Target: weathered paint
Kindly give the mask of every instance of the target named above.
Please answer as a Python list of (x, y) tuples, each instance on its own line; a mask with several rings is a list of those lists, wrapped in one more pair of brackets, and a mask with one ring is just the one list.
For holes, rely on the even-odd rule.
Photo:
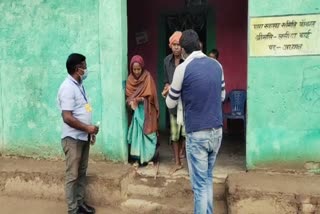
[[(320, 99), (319, 91), (320, 85), (320, 56), (296, 56), (292, 57), (249, 57), (248, 72), (248, 101), (247, 144), (247, 168), (251, 169), (262, 168), (274, 168), (278, 167), (291, 169), (291, 168), (302, 168), (307, 161), (320, 162), (319, 150), (320, 128), (319, 118), (320, 114), (320, 104), (316, 101)], [(320, 5), (318, 0), (309, 0), (299, 1), (285, 0), (281, 1), (275, 0), (262, 1), (258, 0), (249, 0), (249, 14), (251, 17), (262, 16), (273, 16), (293, 14), (301, 14), (320, 13)]]
[(128, 156), (126, 135), (127, 131), (126, 105), (125, 102), (125, 81), (127, 77), (127, 17), (126, 0), (112, 0), (100, 0), (99, 19), (100, 54), (101, 72), (101, 93), (103, 94), (102, 105), (102, 134), (104, 145), (104, 150), (110, 159), (114, 160), (127, 161)]
[(93, 148), (93, 153), (102, 155), (115, 160), (126, 160), (127, 154), (126, 150), (125, 135), (126, 130), (123, 125), (126, 121), (124, 111), (124, 92), (122, 85), (124, 78), (124, 67), (126, 67), (126, 31), (117, 26), (126, 26), (126, 19), (121, 17), (125, 17), (126, 11), (126, 0), (105, 0), (97, 1), (85, 0), (75, 3), (71, 1), (61, 1), (29, 0), (17, 1), (11, 0), (0, 2), (0, 9), (3, 13), (0, 22), (0, 57), (1, 61), (0, 66), (1, 94), (0, 105), (3, 110), (1, 127), (1, 151), (7, 154), (13, 154), (25, 156), (56, 157), (61, 155), (60, 137), (61, 125), (61, 117), (56, 104), (56, 96), (59, 85), (66, 76), (65, 62), (68, 55), (73, 52), (79, 52), (87, 56), (88, 67), (90, 72), (88, 78), (85, 82), (85, 86), (94, 110), (93, 114), (94, 122), (103, 121), (97, 143)]

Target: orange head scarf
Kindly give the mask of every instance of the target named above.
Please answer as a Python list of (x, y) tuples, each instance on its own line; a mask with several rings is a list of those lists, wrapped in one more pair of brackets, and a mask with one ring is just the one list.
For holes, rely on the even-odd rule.
[(178, 42), (179, 44), (179, 41), (182, 35), (182, 32), (180, 31), (175, 31), (169, 39), (169, 47), (171, 48), (174, 42)]
[(132, 72), (134, 62), (135, 63), (139, 63), (142, 68), (143, 71), (145, 66), (143, 58), (139, 55), (134, 55), (136, 56), (133, 56), (130, 62), (130, 72)]

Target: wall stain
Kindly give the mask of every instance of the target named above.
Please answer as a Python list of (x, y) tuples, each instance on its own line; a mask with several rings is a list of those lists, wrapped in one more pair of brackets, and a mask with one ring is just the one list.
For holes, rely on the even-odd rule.
[(309, 67), (304, 69), (302, 74), (302, 78), (301, 91), (302, 92), (301, 97), (302, 103), (305, 110), (312, 113), (320, 113), (320, 65), (316, 65), (316, 66)]

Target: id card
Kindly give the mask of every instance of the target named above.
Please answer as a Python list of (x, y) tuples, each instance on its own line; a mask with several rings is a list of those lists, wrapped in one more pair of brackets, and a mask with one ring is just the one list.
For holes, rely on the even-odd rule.
[(88, 103), (86, 103), (85, 106), (86, 111), (88, 112), (92, 112), (92, 108), (90, 104)]

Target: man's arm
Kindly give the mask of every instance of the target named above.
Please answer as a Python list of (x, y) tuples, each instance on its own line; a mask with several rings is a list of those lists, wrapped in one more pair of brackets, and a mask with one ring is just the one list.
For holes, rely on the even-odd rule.
[(60, 108), (62, 112), (61, 116), (62, 114), (63, 121), (71, 127), (88, 133), (91, 134), (97, 134), (98, 132), (98, 128), (94, 126), (85, 124), (81, 122), (73, 116), (72, 112), (73, 112), (75, 104), (75, 100), (74, 95), (70, 89), (71, 88), (62, 88), (58, 95), (58, 100)]
[(79, 130), (83, 131), (89, 134), (97, 134), (99, 130), (98, 127), (92, 125), (88, 125), (81, 122), (74, 117), (73, 118), (72, 111), (67, 111), (63, 110), (62, 113), (63, 121), (71, 127), (76, 129)]
[(168, 61), (167, 63), (167, 58), (165, 58), (164, 63), (164, 88), (161, 94), (162, 94), (163, 97), (166, 97), (169, 91), (170, 84), (169, 83), (169, 76), (167, 68)]
[(225, 100), (226, 94), (225, 86), (224, 73), (222, 65), (218, 62), (219, 65), (221, 69), (222, 74), (221, 75), (221, 101), (223, 102)]
[(172, 83), (170, 87), (169, 94), (166, 99), (166, 104), (169, 109), (172, 109), (176, 107), (178, 103), (179, 98), (181, 95), (182, 84), (183, 82), (185, 70), (183, 64), (180, 64), (176, 69), (174, 73), (173, 79)]
[(225, 86), (224, 73), (222, 68), (222, 72), (221, 87), (221, 101), (223, 102), (225, 100), (226, 94)]
[(167, 61), (165, 57), (164, 62), (164, 82), (165, 86), (169, 85), (169, 79), (167, 69)]

